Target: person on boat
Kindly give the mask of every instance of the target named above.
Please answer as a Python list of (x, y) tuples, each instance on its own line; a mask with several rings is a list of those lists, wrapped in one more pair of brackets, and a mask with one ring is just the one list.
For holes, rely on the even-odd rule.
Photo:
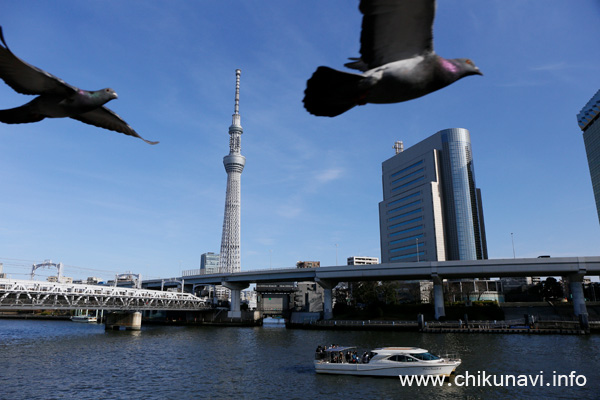
[(367, 352), (364, 352), (362, 356), (362, 363), (366, 363), (365, 364), (369, 362), (369, 356)]

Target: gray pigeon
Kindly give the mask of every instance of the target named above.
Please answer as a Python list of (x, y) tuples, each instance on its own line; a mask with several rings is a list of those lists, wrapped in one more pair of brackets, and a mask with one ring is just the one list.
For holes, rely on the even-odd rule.
[(54, 118), (69, 117), (85, 123), (139, 138), (152, 145), (159, 143), (144, 139), (114, 112), (103, 106), (107, 102), (118, 97), (115, 91), (109, 88), (95, 91), (86, 91), (70, 85), (61, 79), (25, 62), (14, 55), (7, 45), (0, 26), (0, 38), (4, 46), (0, 45), (0, 78), (8, 85), (18, 93), (38, 96), (30, 102), (20, 107), (4, 110), (0, 110), (0, 121), (9, 124), (28, 123), (40, 121), (45, 118)]
[(349, 68), (363, 71), (362, 74), (345, 73), (321, 65), (308, 81), (303, 102), (307, 111), (314, 115), (334, 117), (343, 113), (357, 105), (363, 105), (367, 103), (396, 103), (418, 98), (449, 85), (468, 75), (483, 75), (471, 60), (462, 58), (456, 59), (444, 59), (435, 53), (433, 47), (433, 23), (436, 6), (436, 0), (361, 0), (359, 9), (363, 15), (361, 39), (360, 58), (351, 58), (352, 62), (344, 65)]

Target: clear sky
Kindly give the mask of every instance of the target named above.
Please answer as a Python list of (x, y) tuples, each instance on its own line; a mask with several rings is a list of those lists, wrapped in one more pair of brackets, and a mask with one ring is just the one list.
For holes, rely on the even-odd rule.
[[(120, 97), (107, 104), (145, 138), (161, 142), (153, 147), (140, 140), (67, 119), (45, 120), (34, 124), (0, 125), (0, 261), (11, 278), (27, 278), (32, 263), (48, 259), (66, 264), (65, 275), (80, 278), (95, 276), (106, 278), (128, 271), (150, 278), (177, 276), (182, 270), (198, 268), (202, 252), (219, 252), (227, 177), (221, 159), (228, 154), (228, 130), (234, 108), (235, 68), (242, 69), (240, 111), (243, 129), (242, 153), (248, 159), (242, 177), (242, 270), (295, 266), (298, 260), (319, 260), (322, 266), (344, 264), (348, 256), (380, 256), (378, 204), (382, 199), (381, 162), (394, 155), (393, 142), (403, 140), (406, 148), (442, 129), (460, 127), (470, 130), (477, 184), (482, 190), (489, 258), (513, 258), (512, 232), (516, 257), (600, 255), (600, 231), (581, 131), (575, 116), (600, 87), (600, 2), (596, 0), (444, 0), (439, 2), (433, 34), (436, 52), (445, 58), (470, 57), (486, 75), (469, 77), (428, 96), (405, 103), (357, 107), (336, 118), (312, 117), (301, 104), (306, 81), (320, 64), (343, 70), (348, 57), (358, 56), (361, 18), (356, 0), (169, 1), (3, 1), (0, 20), (7, 43), (17, 56), (83, 89), (114, 88)], [(32, 100), (0, 82), (0, 109), (15, 107)]]

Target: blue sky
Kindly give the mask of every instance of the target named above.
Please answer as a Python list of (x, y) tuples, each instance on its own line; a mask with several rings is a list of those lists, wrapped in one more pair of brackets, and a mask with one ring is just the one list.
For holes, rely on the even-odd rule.
[[(382, 200), (381, 163), (393, 155), (393, 142), (403, 140), (406, 148), (443, 129), (455, 127), (470, 129), (477, 182), (482, 194), (490, 258), (512, 258), (512, 232), (517, 257), (598, 255), (600, 232), (582, 136), (575, 116), (600, 87), (598, 39), (600, 35), (600, 2), (593, 0), (440, 0), (434, 28), (435, 51), (445, 58), (470, 57), (486, 75), (466, 78), (440, 91), (406, 103), (358, 107), (336, 118), (313, 117), (301, 105), (306, 81), (320, 64), (343, 70), (348, 57), (358, 56), (361, 17), (355, 0), (256, 1), (77, 1), (43, 2), (26, 0), (3, 3), (0, 20), (7, 42), (17, 56), (83, 89), (114, 88), (120, 97), (107, 104), (145, 138), (162, 142), (152, 147), (139, 140), (68, 119), (46, 120), (34, 124), (0, 125), (0, 261), (11, 278), (26, 278), (32, 263), (49, 259), (66, 264), (66, 276), (111, 278), (114, 273), (130, 271), (148, 278), (176, 276), (184, 269), (198, 268), (201, 253), (220, 250), (226, 181), (222, 158), (228, 154), (228, 129), (234, 104), (235, 68), (241, 68), (242, 153), (248, 159), (242, 177), (242, 270), (295, 266), (297, 260), (319, 260), (323, 266), (341, 264), (351, 255), (379, 256), (378, 203)], [(0, 109), (16, 107), (32, 99), (0, 83)]]

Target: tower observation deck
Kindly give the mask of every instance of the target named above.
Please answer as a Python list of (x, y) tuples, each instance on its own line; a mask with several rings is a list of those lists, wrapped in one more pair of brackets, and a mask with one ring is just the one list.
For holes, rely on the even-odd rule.
[(229, 143), (230, 150), (229, 155), (225, 156), (223, 160), (224, 166), (227, 173), (227, 184), (224, 217), (220, 255), (220, 272), (227, 273), (240, 272), (241, 268), (240, 259), (240, 237), (241, 207), (241, 174), (245, 165), (245, 157), (241, 155), (241, 137), (243, 129), (240, 123), (241, 118), (239, 112), (239, 92), (241, 69), (236, 69), (236, 84), (234, 113), (232, 117), (232, 123), (229, 129), (230, 140)]

